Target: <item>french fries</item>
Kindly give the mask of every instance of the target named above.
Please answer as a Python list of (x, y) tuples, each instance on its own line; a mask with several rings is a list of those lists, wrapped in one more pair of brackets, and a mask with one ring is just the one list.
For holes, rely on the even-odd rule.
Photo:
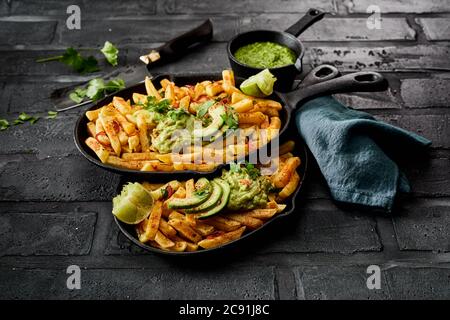
[[(282, 106), (279, 102), (273, 100), (253, 97), (242, 93), (236, 86), (235, 78), (232, 70), (223, 70), (222, 79), (215, 81), (206, 80), (195, 84), (179, 86), (168, 79), (162, 79), (159, 84), (155, 84), (148, 76), (144, 80), (145, 92), (133, 92), (129, 98), (114, 96), (111, 102), (97, 109), (88, 111), (85, 115), (89, 121), (86, 128), (88, 135), (100, 144), (94, 143), (92, 139), (84, 141), (89, 148), (93, 150), (102, 162), (122, 168), (143, 171), (161, 171), (168, 172), (189, 170), (203, 172), (213, 171), (220, 164), (246, 155), (250, 152), (263, 145), (258, 135), (248, 135), (243, 138), (244, 142), (235, 141), (227, 144), (222, 143), (221, 139), (229, 128), (235, 129), (236, 125), (233, 121), (237, 120), (237, 127), (243, 130), (250, 128), (255, 131), (267, 129), (267, 136), (269, 140), (276, 137), (282, 125), (279, 112)], [(204, 103), (210, 101), (215, 101), (216, 105), (224, 104), (227, 112), (223, 122), (209, 140), (201, 144), (196, 151), (190, 153), (174, 151), (170, 153), (159, 152), (155, 138), (158, 134), (157, 129), (159, 118), (150, 113), (150, 107), (154, 101), (159, 102), (164, 99), (169, 100), (170, 110), (183, 109), (186, 113), (196, 115)], [(210, 123), (206, 121), (202, 124), (206, 126)], [(209, 153), (208, 149), (213, 151)]]
[[(220, 211), (208, 217), (202, 216), (203, 212), (190, 211), (191, 206), (179, 207), (175, 210), (170, 204), (175, 199), (185, 199), (189, 202), (203, 184), (191, 179), (182, 182), (174, 180), (164, 184), (143, 182), (142, 184), (148, 191), (154, 200), (154, 204), (148, 217), (136, 226), (136, 230), (139, 240), (161, 250), (179, 252), (187, 252), (218, 247), (240, 238), (245, 232), (256, 230), (275, 216), (286, 209), (286, 204), (281, 203), (295, 192), (300, 182), (300, 176), (296, 169), (300, 163), (300, 159), (292, 154), (283, 161), (276, 161), (282, 164), (277, 171), (267, 178), (267, 182), (283, 184), (282, 188), (269, 190), (267, 195), (268, 199), (266, 203), (254, 209), (246, 210), (232, 210), (227, 206), (223, 207)], [(280, 146), (283, 151), (287, 151), (283, 156), (289, 155), (294, 143), (289, 142)], [(109, 158), (122, 160), (119, 158), (111, 155)], [(92, 140), (98, 143), (92, 136)], [(149, 157), (138, 156), (142, 158)]]

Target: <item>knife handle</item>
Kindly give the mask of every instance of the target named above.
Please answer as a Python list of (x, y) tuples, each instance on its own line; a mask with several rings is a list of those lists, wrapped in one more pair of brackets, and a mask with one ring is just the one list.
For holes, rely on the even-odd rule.
[(211, 20), (207, 19), (206, 21), (199, 26), (169, 41), (160, 47), (154, 50), (154, 51), (158, 52), (165, 61), (169, 60), (173, 60), (179, 58), (189, 51), (193, 47), (209, 42), (213, 36), (213, 28)]

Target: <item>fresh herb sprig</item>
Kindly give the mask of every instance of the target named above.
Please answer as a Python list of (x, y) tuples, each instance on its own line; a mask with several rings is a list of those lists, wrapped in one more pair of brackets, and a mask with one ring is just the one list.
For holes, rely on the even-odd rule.
[(63, 55), (54, 56), (46, 58), (36, 60), (36, 62), (40, 63), (54, 61), (58, 61), (63, 63), (71, 67), (75, 71), (82, 74), (95, 72), (100, 70), (98, 66), (98, 62), (95, 57), (91, 56), (87, 57), (83, 57), (78, 51), (71, 47), (66, 49)]
[(118, 63), (118, 54), (119, 50), (111, 43), (112, 42), (106, 41), (101, 51), (104, 55), (107, 60), (112, 66), (116, 66)]
[(117, 78), (105, 83), (103, 79), (99, 78), (96, 78), (89, 81), (88, 84), (85, 88), (81, 87), (77, 88), (69, 94), (69, 98), (75, 102), (80, 104), (86, 97), (94, 102), (104, 97), (105, 95), (113, 93), (125, 88), (125, 82), (121, 79)]

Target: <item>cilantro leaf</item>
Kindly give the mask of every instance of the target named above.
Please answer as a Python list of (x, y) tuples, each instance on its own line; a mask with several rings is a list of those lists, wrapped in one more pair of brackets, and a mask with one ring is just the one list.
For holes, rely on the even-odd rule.
[(82, 56), (78, 51), (71, 47), (67, 48), (63, 55), (56, 56), (35, 60), (39, 63), (53, 61), (58, 61), (63, 63), (71, 67), (75, 71), (81, 73), (90, 73), (94, 72), (99, 71), (98, 64), (97, 60), (92, 56), (86, 58)]
[(152, 111), (160, 113), (164, 113), (168, 112), (171, 108), (171, 105), (169, 100), (167, 99), (163, 99), (159, 101), (157, 101), (155, 97), (151, 96), (147, 96), (147, 100), (143, 105), (144, 109), (149, 110), (147, 111)]
[(104, 95), (105, 88), (105, 84), (103, 80), (99, 78), (96, 78), (89, 81), (88, 84), (86, 92), (86, 96), (94, 101), (101, 99)]
[(107, 83), (105, 88), (107, 92), (115, 92), (121, 90), (125, 88), (125, 84), (124, 80), (120, 79), (121, 78), (117, 78), (112, 80)]
[(255, 164), (250, 163), (246, 163), (246, 167), (247, 172), (249, 175), (253, 180), (257, 179), (260, 175), (260, 170), (253, 165)]
[(27, 121), (31, 119), (32, 117), (24, 112), (20, 113), (20, 114), (18, 118), (18, 120), (25, 121)]
[(48, 111), (48, 117), (47, 115), (46, 119), (55, 119), (57, 117), (58, 113), (57, 111)]
[(197, 110), (197, 116), (201, 118), (205, 116), (205, 115), (208, 111), (210, 107), (214, 105), (216, 102), (213, 100), (209, 100), (200, 105)]
[(230, 114), (232, 113), (228, 113), (223, 115), (222, 114), (222, 119), (223, 119), (225, 123), (229, 128), (230, 129), (234, 130), (238, 128), (238, 121), (234, 114)]
[(118, 63), (118, 54), (119, 50), (111, 43), (112, 42), (106, 41), (101, 51), (104, 55), (107, 60), (112, 66), (116, 66)]
[(77, 103), (81, 103), (84, 99), (86, 96), (86, 91), (88, 91), (84, 88), (78, 88), (69, 94), (69, 98), (75, 102)]
[(0, 131), (6, 130), (8, 127), (9, 129), (10, 123), (5, 119), (0, 118)]
[(29, 120), (29, 121), (31, 124), (35, 124), (40, 118), (41, 117), (31, 117)]

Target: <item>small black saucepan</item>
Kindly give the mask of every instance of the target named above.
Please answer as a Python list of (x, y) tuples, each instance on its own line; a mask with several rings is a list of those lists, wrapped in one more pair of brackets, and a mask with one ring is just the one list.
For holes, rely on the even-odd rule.
[(240, 62), (235, 58), (234, 53), (243, 46), (256, 42), (267, 41), (277, 43), (286, 46), (295, 52), (297, 56), (295, 64), (269, 69), (272, 74), (277, 78), (275, 85), (275, 90), (282, 92), (291, 91), (295, 77), (302, 71), (303, 62), (302, 62), (305, 51), (304, 45), (297, 37), (313, 24), (324, 17), (325, 12), (317, 9), (310, 9), (299, 21), (283, 32), (279, 31), (265, 30), (256, 30), (238, 34), (228, 42), (227, 51), (230, 64), (236, 76), (244, 78), (247, 78), (263, 70), (262, 68), (257, 68), (249, 66)]

